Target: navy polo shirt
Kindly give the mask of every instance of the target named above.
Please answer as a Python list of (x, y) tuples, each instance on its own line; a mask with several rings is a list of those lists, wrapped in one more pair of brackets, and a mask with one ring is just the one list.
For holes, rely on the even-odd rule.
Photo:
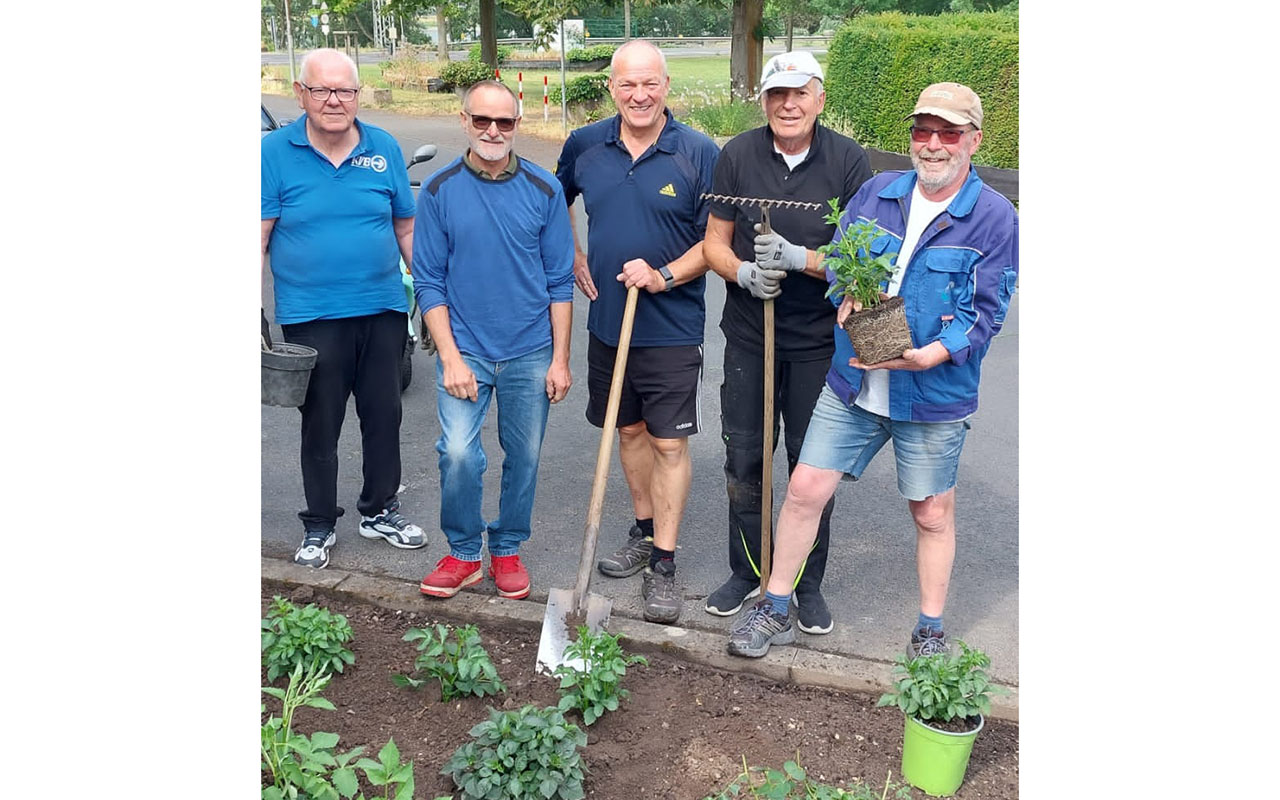
[(361, 137), (352, 152), (337, 168), (308, 142), (305, 116), (263, 137), (261, 145), (261, 219), (276, 219), (268, 246), (273, 276), (276, 320), (282, 324), (370, 315), (389, 310), (408, 312), (408, 302), (399, 269), (400, 251), (394, 232), (393, 218), (411, 218), (414, 214), (414, 200), (398, 142), (383, 129), (355, 121)]
[[(665, 109), (666, 123), (657, 141), (634, 162), (620, 138), (621, 119), (618, 115), (572, 131), (563, 148), (555, 171), (569, 205), (581, 194), (588, 217), (587, 255), (590, 272), (599, 293), (588, 312), (588, 330), (607, 345), (617, 346), (627, 291), (617, 277), (626, 261), (642, 257), (656, 270), (680, 257), (704, 237), (709, 202), (700, 196), (710, 191), (719, 150), (710, 138), (675, 120)], [(639, 293), (631, 345), (640, 347), (702, 344), (705, 319), (705, 275), (662, 294)]]

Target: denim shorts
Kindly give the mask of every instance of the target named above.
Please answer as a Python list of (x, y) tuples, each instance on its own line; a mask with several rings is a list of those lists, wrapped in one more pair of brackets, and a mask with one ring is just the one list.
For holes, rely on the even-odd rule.
[(955, 486), (960, 455), (969, 425), (967, 421), (928, 423), (897, 421), (867, 411), (855, 405), (846, 406), (825, 384), (813, 410), (798, 462), (822, 469), (838, 470), (858, 478), (879, 450), (892, 438), (899, 492), (905, 499), (919, 501), (947, 491)]

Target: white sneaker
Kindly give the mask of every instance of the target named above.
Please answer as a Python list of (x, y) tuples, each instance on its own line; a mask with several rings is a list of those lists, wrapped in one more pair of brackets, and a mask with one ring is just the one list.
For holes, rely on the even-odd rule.
[(400, 501), (394, 500), (391, 506), (374, 517), (363, 516), (358, 530), (362, 537), (369, 539), (381, 538), (393, 546), (402, 549), (417, 549), (427, 545), (425, 534), (421, 528), (409, 522), (398, 511)]
[(321, 569), (327, 566), (329, 562), (328, 550), (336, 543), (336, 536), (333, 530), (325, 531), (306, 531), (303, 540), (294, 556), (294, 563), (301, 565)]

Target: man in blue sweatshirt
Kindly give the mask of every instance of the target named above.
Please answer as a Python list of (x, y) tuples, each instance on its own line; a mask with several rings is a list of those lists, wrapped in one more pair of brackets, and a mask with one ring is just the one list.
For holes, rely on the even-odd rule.
[[(550, 404), (562, 401), (572, 384), (569, 364), (574, 248), (563, 188), (552, 174), (511, 152), (520, 119), (516, 97), (501, 82), (485, 81), (473, 85), (464, 96), (461, 123), (470, 143), (466, 153), (428, 178), (418, 197), (411, 269), (424, 322), (437, 346), (437, 412), (441, 433), (436, 445), (441, 475), (440, 523), (451, 550), (421, 582), (421, 593), (444, 599), (483, 579), (480, 551), (487, 538), (491, 574), (499, 595), (520, 600), (530, 593), (530, 578), (517, 553), (530, 534), (538, 464)], [(495, 391), (499, 437), (504, 453), (498, 518), (487, 524), (482, 516), (482, 480), (487, 461), (481, 443), (481, 429)]]

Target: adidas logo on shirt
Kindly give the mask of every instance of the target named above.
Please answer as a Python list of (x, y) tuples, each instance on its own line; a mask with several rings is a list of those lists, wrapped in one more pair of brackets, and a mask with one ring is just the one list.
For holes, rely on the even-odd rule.
[(659, 194), (671, 197), (675, 197), (676, 195), (673, 184), (669, 183), (663, 187), (659, 190)]

